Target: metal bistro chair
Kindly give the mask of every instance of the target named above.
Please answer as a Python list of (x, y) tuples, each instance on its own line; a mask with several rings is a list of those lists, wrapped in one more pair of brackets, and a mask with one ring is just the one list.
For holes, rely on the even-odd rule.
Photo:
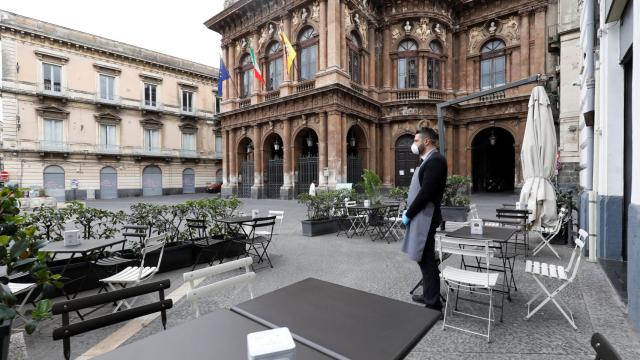
[(371, 237), (372, 241), (379, 239), (383, 239), (390, 243), (389, 236), (391, 236), (394, 241), (399, 241), (398, 237), (394, 234), (394, 228), (398, 220), (398, 215), (400, 215), (400, 223), (401, 221), (401, 213), (399, 213), (400, 204), (389, 204), (384, 210), (383, 214), (379, 219), (375, 219), (370, 225), (373, 225), (374, 227), (373, 231), (375, 231), (374, 236)]
[(192, 267), (192, 271), (194, 270), (202, 255), (208, 253), (218, 255), (217, 258), (213, 255), (208, 263), (210, 267), (216, 259), (221, 263), (223, 263), (225, 252), (218, 248), (214, 248), (215, 245), (226, 242), (228, 240), (220, 239), (213, 239), (208, 233), (205, 219), (187, 219), (186, 222), (190, 240), (195, 249), (198, 253)]
[[(275, 216), (276, 221), (275, 230), (273, 234), (273, 236), (279, 236), (282, 229), (282, 225), (284, 217), (284, 211), (280, 210), (269, 210), (268, 212), (268, 216)], [(268, 231), (266, 230), (257, 230), (256, 233), (258, 235), (265, 236), (269, 235)], [(271, 248), (274, 249), (274, 245), (271, 245)]]
[[(474, 271), (461, 269), (450, 266), (445, 266), (441, 273), (441, 279), (447, 287), (447, 299), (444, 310), (443, 330), (448, 327), (485, 337), (489, 343), (490, 341), (491, 322), (495, 322), (493, 316), (493, 290), (496, 286), (499, 274), (495, 272), (490, 272), (490, 260), (493, 256), (493, 251), (490, 240), (477, 240), (456, 238), (445, 236), (440, 236), (437, 242), (437, 250), (440, 255), (441, 263), (444, 259), (444, 253), (485, 259), (486, 271)], [(449, 295), (455, 286), (458, 290), (456, 293), (456, 306), (461, 288), (471, 293), (481, 294), (489, 297), (489, 308), (487, 317), (479, 316), (474, 314), (466, 313), (453, 309), (451, 315), (455, 313), (487, 321), (487, 332), (486, 334), (454, 326), (447, 324), (447, 314), (450, 302)], [(464, 248), (468, 246), (472, 248)]]
[[(138, 261), (138, 258), (132, 258), (124, 257), (123, 253), (125, 244), (130, 243), (136, 244), (142, 246), (145, 238), (148, 237), (147, 232), (149, 228), (148, 226), (138, 225), (125, 225), (122, 229), (122, 234), (121, 234), (126, 241), (123, 245), (123, 250), (111, 252), (109, 255), (99, 259), (94, 263), (102, 269), (105, 269), (104, 273), (109, 274), (118, 273), (120, 266)], [(103, 290), (107, 290), (103, 287), (101, 287), (99, 293)]]
[[(356, 201), (345, 201), (345, 210), (350, 226), (346, 233), (347, 237), (351, 238), (352, 237), (359, 234), (359, 232), (366, 228), (367, 215), (361, 213), (357, 210), (352, 208), (356, 206)], [(350, 237), (349, 232), (353, 231), (353, 233)]]
[(404, 205), (398, 203), (397, 208), (395, 206), (390, 209), (388, 214), (391, 215), (385, 219), (390, 225), (389, 232), (396, 241), (400, 241), (404, 239), (404, 231), (402, 221), (402, 216), (404, 209), (405, 211)]
[[(579, 237), (574, 240), (576, 244), (571, 256), (569, 263), (566, 267), (560, 265), (543, 263), (535, 261), (527, 260), (525, 266), (525, 272), (531, 274), (541, 289), (531, 300), (527, 302), (527, 316), (523, 319), (528, 320), (546, 304), (550, 301), (553, 302), (558, 309), (576, 331), (577, 329), (573, 314), (566, 304), (560, 299), (558, 295), (575, 280), (581, 260), (583, 247), (589, 236), (585, 230), (579, 229)], [(541, 278), (549, 278), (557, 281), (561, 284), (553, 291), (549, 291), (542, 281)], [(544, 299), (538, 305), (538, 306), (531, 310), (532, 303), (543, 295)]]
[[(532, 250), (533, 257), (539, 252), (546, 246), (551, 250), (558, 259), (560, 259), (560, 257), (556, 250), (553, 248), (550, 242), (561, 230), (566, 218), (568, 211), (564, 207), (560, 209), (557, 220), (555, 224), (552, 228), (544, 227), (536, 227), (532, 228), (532, 231), (539, 235), (542, 241)], [(544, 234), (548, 234), (545, 236)]]
[[(184, 281), (189, 283), (189, 288), (187, 292), (187, 297), (195, 311), (196, 318), (200, 317), (200, 311), (197, 302), (199, 299), (204, 298), (216, 291), (221, 290), (239, 284), (246, 284), (250, 294), (250, 298), (253, 299), (252, 283), (257, 275), (250, 269), (254, 260), (250, 257), (246, 257), (241, 259), (189, 272), (183, 274)], [(197, 287), (200, 282), (206, 277), (213, 276), (238, 269), (240, 267), (244, 267), (245, 273), (214, 282), (203, 286)]]
[[(146, 239), (144, 245), (140, 266), (130, 266), (119, 272), (109, 277), (99, 280), (112, 290), (116, 290), (115, 285), (120, 285), (123, 289), (129, 285), (136, 285), (149, 280), (157, 273), (162, 260), (166, 239), (166, 233)], [(145, 266), (145, 260), (148, 255), (159, 250), (158, 260), (156, 266)], [(136, 299), (135, 297), (129, 304), (125, 299), (120, 301), (114, 310), (115, 313), (123, 304), (130, 309), (133, 305)]]
[[(261, 263), (265, 257), (272, 269), (273, 266), (267, 251), (269, 245), (272, 239), (276, 216), (270, 216), (268, 217), (261, 217), (253, 219), (249, 224), (251, 230), (248, 238), (244, 239), (235, 239), (231, 241), (245, 244), (245, 250), (244, 257), (256, 257), (259, 263)], [(267, 235), (259, 235), (257, 231), (268, 229)]]

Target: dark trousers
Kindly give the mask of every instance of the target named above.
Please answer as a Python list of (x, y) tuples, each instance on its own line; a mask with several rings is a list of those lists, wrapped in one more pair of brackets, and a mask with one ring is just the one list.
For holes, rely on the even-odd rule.
[(435, 253), (435, 233), (440, 223), (432, 222), (427, 238), (422, 258), (418, 263), (423, 276), (423, 295), (426, 305), (430, 306), (441, 307), (440, 296), (440, 282), (439, 273), (440, 275)]

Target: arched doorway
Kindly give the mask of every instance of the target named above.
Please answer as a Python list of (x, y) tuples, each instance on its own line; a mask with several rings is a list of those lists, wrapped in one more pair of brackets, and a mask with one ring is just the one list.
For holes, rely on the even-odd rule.
[(296, 195), (307, 192), (312, 181), (318, 184), (318, 138), (316, 133), (312, 129), (308, 128), (300, 131), (296, 136), (294, 144), (295, 144), (295, 157), (297, 158), (296, 179), (295, 191)]
[(190, 194), (195, 193), (195, 174), (194, 170), (190, 168), (185, 168), (187, 169), (184, 169), (182, 174), (183, 192), (185, 194)]
[(162, 195), (162, 173), (161, 169), (157, 166), (153, 165), (148, 165), (143, 170), (143, 174), (142, 178), (143, 182), (143, 196), (158, 196)]
[(283, 184), (283, 142), (281, 137), (277, 133), (273, 133), (267, 136), (263, 144), (263, 148), (264, 160), (263, 169), (266, 169), (265, 187), (266, 189), (266, 197), (272, 199), (280, 199), (280, 189)]
[(411, 146), (415, 137), (414, 135), (407, 134), (401, 136), (396, 140), (395, 147), (395, 186), (400, 186), (409, 187), (413, 174), (418, 162), (418, 156), (411, 152)]
[(486, 192), (513, 191), (515, 178), (515, 156), (514, 139), (510, 132), (502, 128), (496, 127), (490, 127), (479, 132), (474, 138), (472, 142), (472, 171), (473, 191)]
[(254, 182), (254, 144), (250, 138), (245, 138), (240, 141), (237, 150), (237, 156), (240, 173), (238, 175), (238, 197), (243, 198), (247, 198), (251, 197), (251, 188)]
[(114, 199), (118, 197), (117, 188), (117, 173), (116, 169), (110, 166), (104, 166), (100, 171), (100, 199)]
[(365, 134), (361, 127), (357, 125), (354, 125), (348, 130), (346, 138), (347, 160), (347, 182), (353, 184), (354, 187), (361, 182), (362, 178), (363, 169), (367, 168), (368, 162), (367, 156), (368, 150), (368, 146)]
[(65, 202), (65, 173), (63, 168), (59, 166), (55, 165), (50, 165), (45, 168), (43, 172), (43, 185), (46, 196), (54, 197), (58, 201)]

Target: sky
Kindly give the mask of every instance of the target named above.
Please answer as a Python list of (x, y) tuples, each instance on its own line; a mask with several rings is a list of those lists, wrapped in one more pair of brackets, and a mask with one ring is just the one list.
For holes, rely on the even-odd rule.
[(89, 33), (207, 65), (218, 67), (221, 36), (205, 27), (203, 23), (222, 10), (224, 0), (191, 0), (169, 1), (135, 0), (110, 0), (106, 1), (68, 0), (57, 1), (47, 0), (0, 0), (0, 9), (4, 10), (69, 28)]

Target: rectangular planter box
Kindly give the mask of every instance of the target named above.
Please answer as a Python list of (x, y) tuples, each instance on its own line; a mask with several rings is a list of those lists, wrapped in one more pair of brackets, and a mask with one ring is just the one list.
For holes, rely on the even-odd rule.
[(335, 233), (339, 231), (339, 221), (342, 221), (342, 219), (327, 219), (323, 220), (301, 220), (303, 236), (307, 236), (310, 237), (328, 234)]

